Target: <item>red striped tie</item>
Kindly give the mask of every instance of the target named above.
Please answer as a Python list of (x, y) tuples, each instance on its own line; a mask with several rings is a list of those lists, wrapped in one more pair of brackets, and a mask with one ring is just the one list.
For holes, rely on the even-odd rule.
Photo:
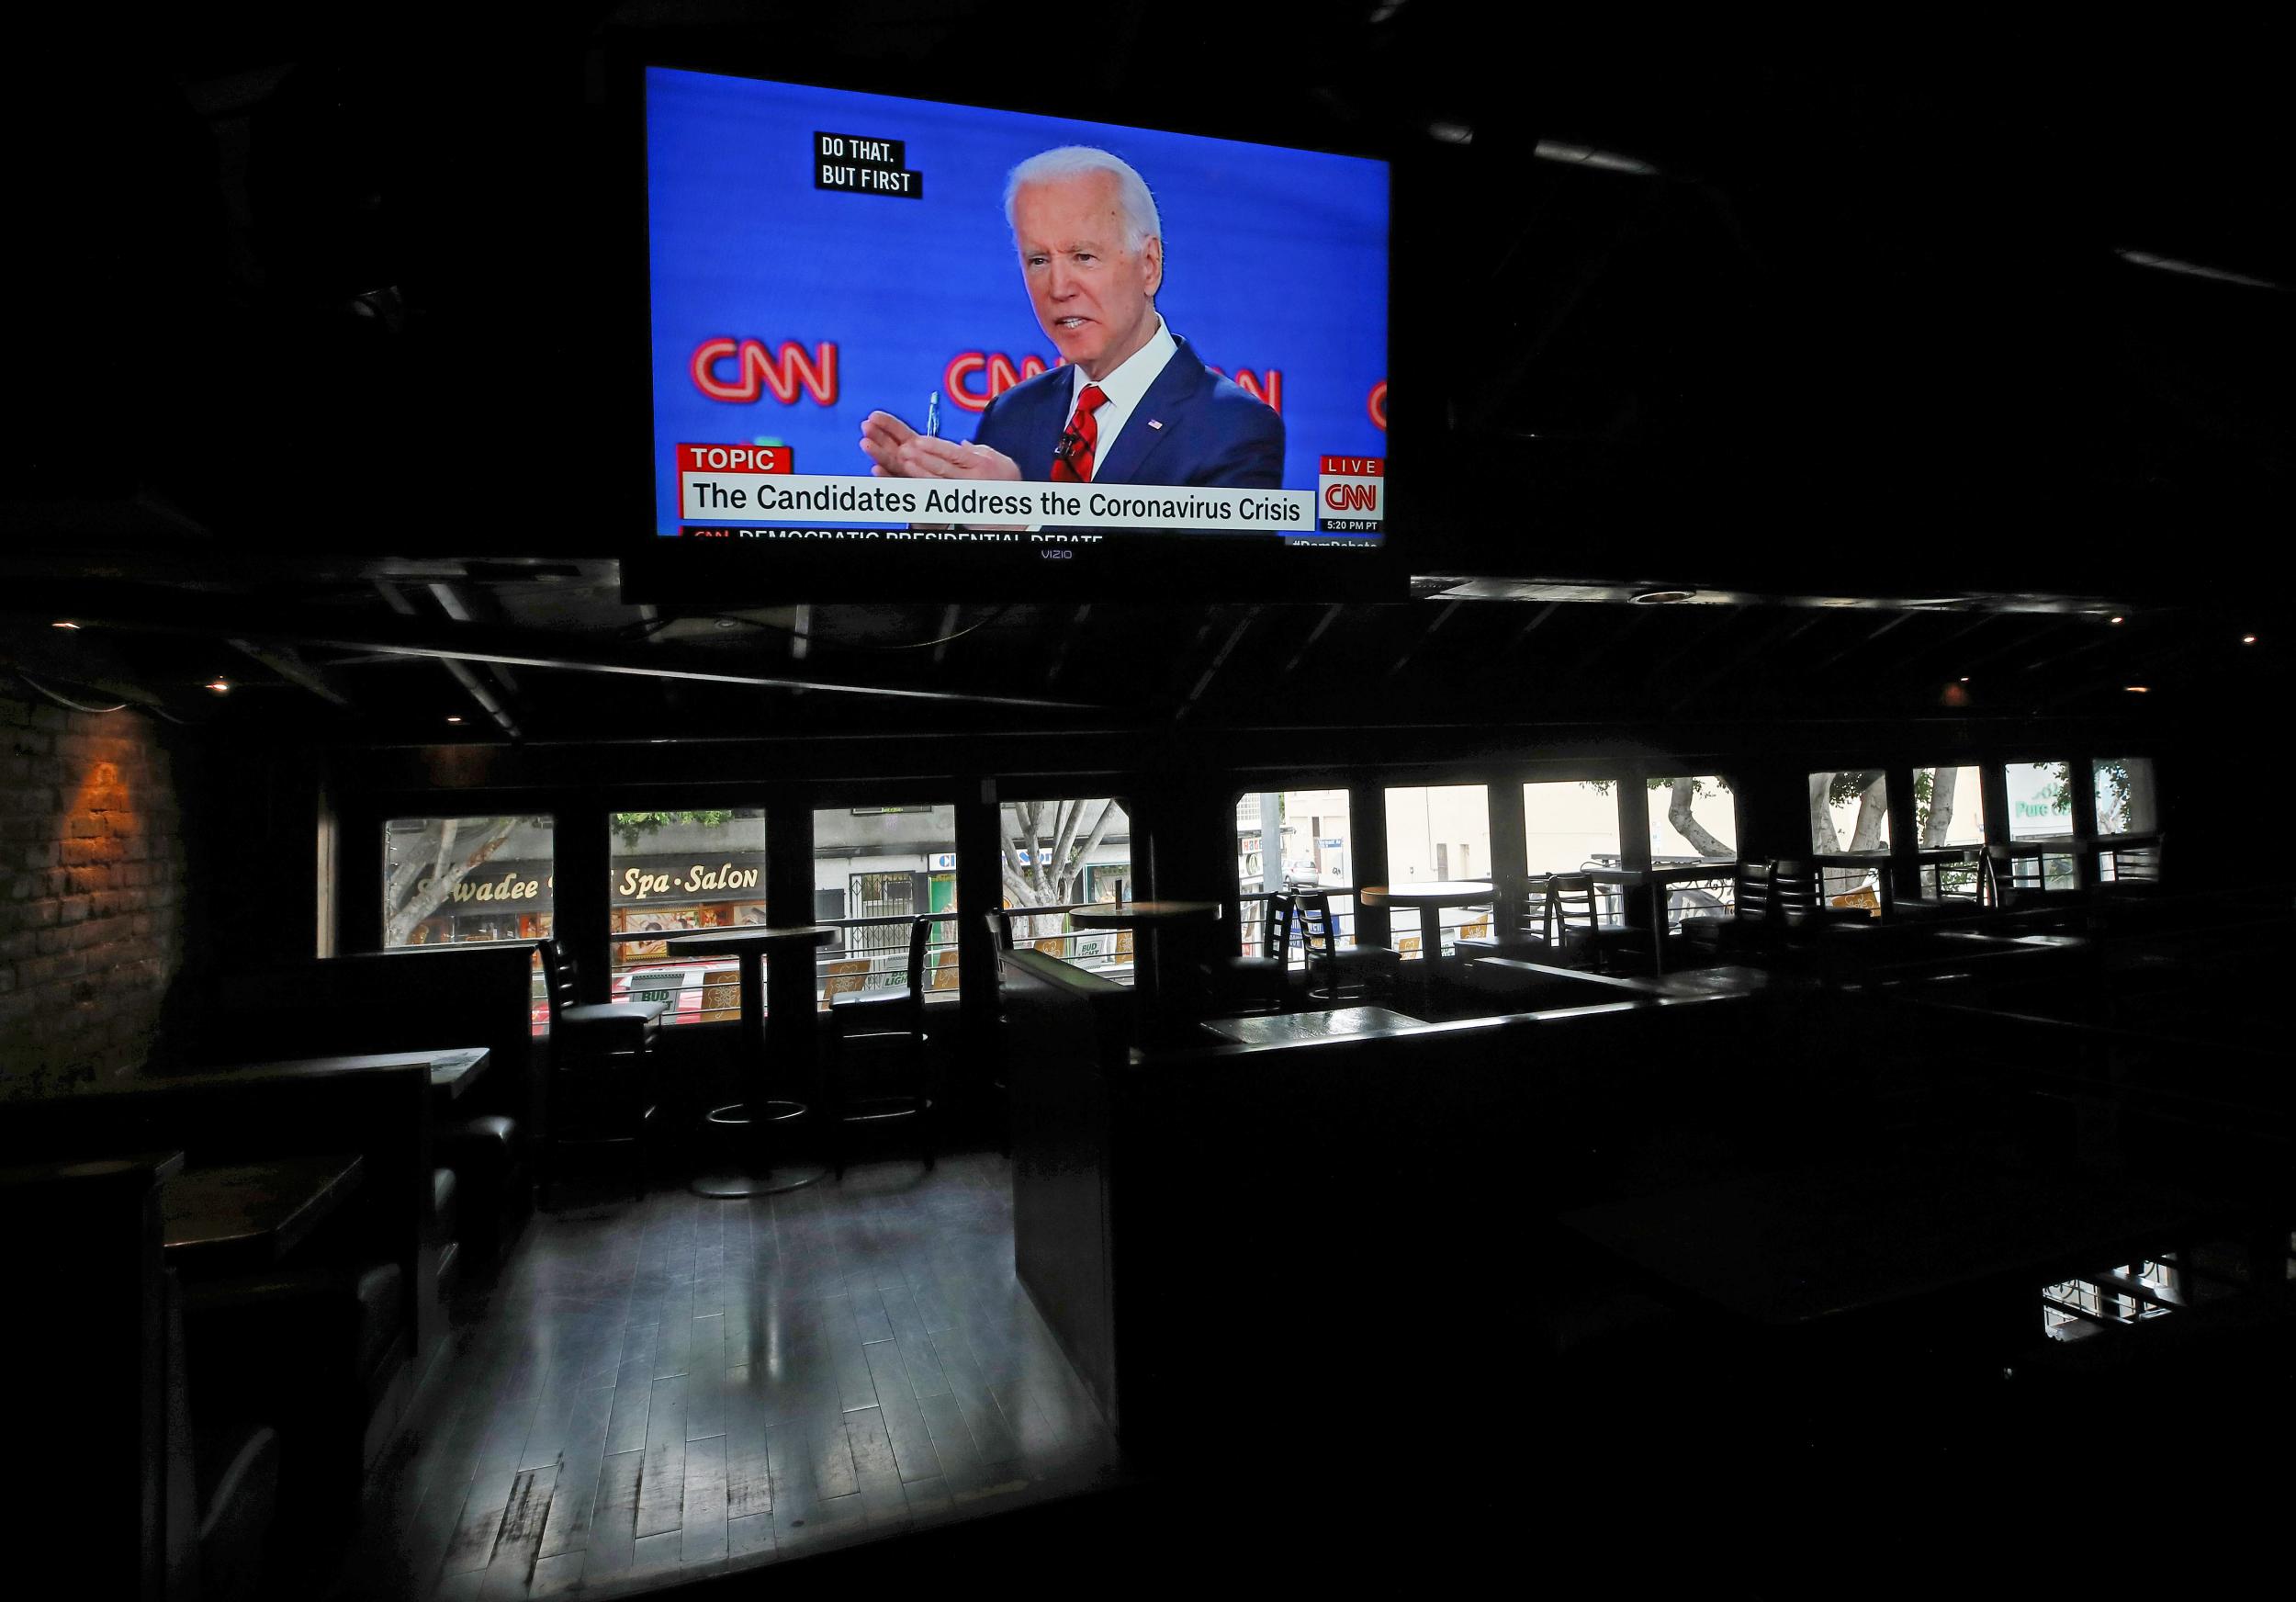
[(1050, 479), (1056, 482), (1088, 482), (1093, 477), (1097, 440), (1097, 426), (1093, 413), (1108, 398), (1097, 385), (1088, 384), (1078, 393), (1074, 417), (1055, 450)]

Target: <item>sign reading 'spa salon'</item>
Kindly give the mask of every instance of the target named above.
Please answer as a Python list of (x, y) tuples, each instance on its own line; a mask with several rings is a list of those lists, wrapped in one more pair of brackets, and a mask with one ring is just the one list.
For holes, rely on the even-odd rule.
[[(625, 857), (612, 865), (610, 897), (613, 906), (681, 906), (726, 900), (756, 899), (764, 895), (764, 872), (760, 852), (758, 856), (698, 860), (686, 856)], [(456, 885), (441, 911), (457, 913), (547, 911), (552, 906), (554, 879), (548, 861), (490, 864)]]

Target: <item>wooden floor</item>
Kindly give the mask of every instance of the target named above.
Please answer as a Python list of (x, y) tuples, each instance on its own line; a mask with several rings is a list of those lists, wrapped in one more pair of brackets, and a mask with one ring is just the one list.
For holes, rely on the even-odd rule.
[(1006, 1510), (1116, 1482), (1116, 1450), (1100, 1418), (1014, 1277), (1007, 1164), (994, 1155), (957, 1155), (925, 1175), (913, 1161), (855, 1167), (838, 1182), (750, 1202), (700, 1200), (680, 1190), (535, 1217), (490, 1291), (467, 1299), (451, 1346), (370, 1484), (360, 1543), (330, 1594), (350, 1599), (615, 1596)]

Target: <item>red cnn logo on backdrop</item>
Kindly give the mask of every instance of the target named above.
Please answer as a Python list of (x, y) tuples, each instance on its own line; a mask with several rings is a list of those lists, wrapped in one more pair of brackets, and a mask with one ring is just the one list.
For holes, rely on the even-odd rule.
[[(838, 393), (838, 347), (835, 342), (821, 342), (810, 355), (795, 342), (784, 341), (771, 354), (761, 341), (721, 336), (704, 341), (695, 348), (690, 360), (690, 375), (696, 388), (710, 399), (734, 403), (757, 401), (768, 390), (783, 405), (795, 404), (801, 389), (823, 408), (836, 404)], [(730, 361), (731, 374), (723, 369)]]
[(1213, 367), (1212, 371), (1232, 378), (1237, 385), (1255, 399), (1260, 400), (1280, 414), (1282, 411), (1282, 373), (1279, 369), (1267, 368), (1258, 372), (1244, 367), (1237, 368), (1232, 376)]
[[(942, 389), (955, 405), (971, 412), (984, 412), (990, 401), (1007, 390), (1048, 370), (1047, 363), (1034, 355), (1024, 355), (1017, 368), (1008, 355), (974, 350), (962, 352), (951, 357), (945, 369)], [(968, 380), (985, 373), (982, 388), (974, 388)]]

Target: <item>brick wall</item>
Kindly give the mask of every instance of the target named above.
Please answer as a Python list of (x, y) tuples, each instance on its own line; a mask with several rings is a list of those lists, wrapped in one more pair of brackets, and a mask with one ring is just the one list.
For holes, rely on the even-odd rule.
[(149, 1054), (168, 983), (182, 963), (186, 868), (174, 763), (153, 720), (135, 710), (87, 715), (0, 694), (0, 1101), (52, 1092), (81, 1081), (134, 1070)]

